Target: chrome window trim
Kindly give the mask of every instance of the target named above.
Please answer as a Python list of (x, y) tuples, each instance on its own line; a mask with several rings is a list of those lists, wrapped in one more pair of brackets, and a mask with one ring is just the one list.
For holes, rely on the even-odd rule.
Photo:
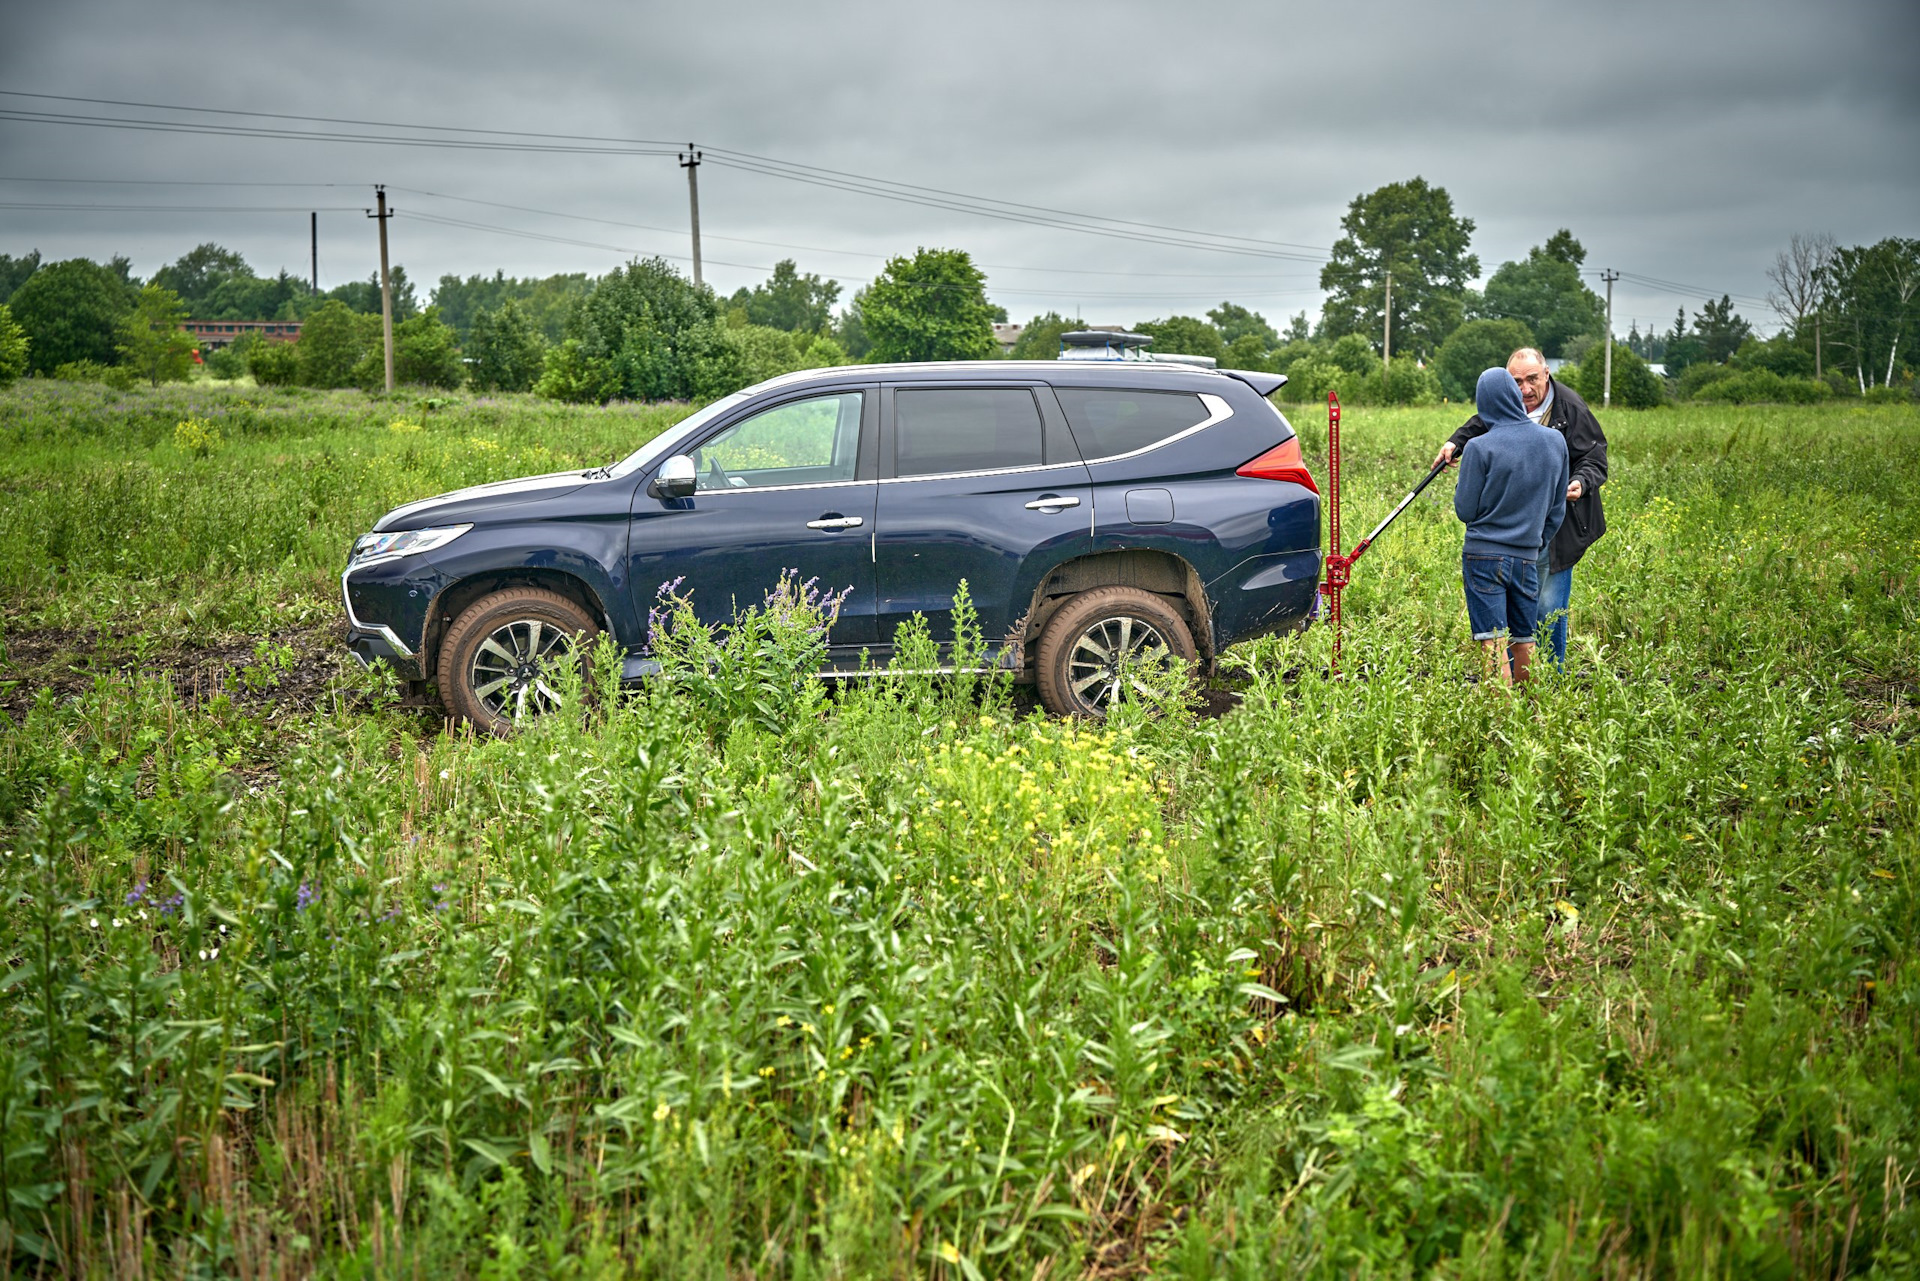
[(1077, 461), (1015, 467), (906, 476), (882, 477), (873, 483), (887, 484), (1020, 474), (1085, 467), (1083, 463)]
[[(1123, 453), (1087, 459), (1087, 466), (1131, 459), (1138, 457), (1186, 438), (1232, 417), (1234, 411), (1225, 399), (1210, 392), (1184, 393), (1196, 395), (1209, 411), (1209, 417), (1198, 423), (1146, 446)], [(1128, 390), (1122, 389), (1064, 387), (1055, 390)]]
[(747, 486), (723, 489), (696, 490), (694, 494), (687, 496), (692, 498), (758, 494), (857, 486), (871, 486), (880, 482), (873, 479), (861, 480), (838, 480), (775, 486)]
[(404, 658), (414, 658), (415, 654), (389, 625), (377, 624), (367, 624), (358, 619), (351, 603), (348, 581), (352, 571), (369, 565), (402, 558), (398, 557), (381, 557), (351, 565), (341, 574), (341, 587), (347, 619), (352, 630), (378, 635), (384, 639)]

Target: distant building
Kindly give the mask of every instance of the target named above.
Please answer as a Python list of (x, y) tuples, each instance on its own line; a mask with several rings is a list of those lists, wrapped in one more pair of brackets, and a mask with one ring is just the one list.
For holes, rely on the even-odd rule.
[(300, 321), (266, 321), (198, 320), (190, 319), (182, 322), (182, 328), (192, 334), (203, 351), (217, 350), (228, 346), (243, 334), (254, 333), (269, 342), (294, 342), (299, 336), (302, 327)]
[(1010, 352), (1026, 327), (1022, 324), (994, 322), (992, 326), (995, 340), (1004, 354)]

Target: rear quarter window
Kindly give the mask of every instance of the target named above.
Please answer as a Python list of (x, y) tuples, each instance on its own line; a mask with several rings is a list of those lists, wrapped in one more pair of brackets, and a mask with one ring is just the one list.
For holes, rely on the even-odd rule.
[(1056, 388), (1056, 394), (1084, 456), (1088, 461), (1129, 453), (1154, 445), (1206, 420), (1210, 413), (1196, 393), (1115, 389)]

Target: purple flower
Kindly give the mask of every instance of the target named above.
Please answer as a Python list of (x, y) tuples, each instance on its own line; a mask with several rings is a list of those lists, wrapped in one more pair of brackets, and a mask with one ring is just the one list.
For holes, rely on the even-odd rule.
[(171, 916), (184, 905), (184, 893), (160, 901), (158, 905), (161, 916)]
[(144, 894), (148, 886), (147, 878), (141, 878), (124, 898), (127, 905), (136, 905), (144, 900)]
[(302, 882), (297, 889), (296, 900), (296, 911), (303, 912), (311, 905), (315, 897), (314, 893), (308, 883)]

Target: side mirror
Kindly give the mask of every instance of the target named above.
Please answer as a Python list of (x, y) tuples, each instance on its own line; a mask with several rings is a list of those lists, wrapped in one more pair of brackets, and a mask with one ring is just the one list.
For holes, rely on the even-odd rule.
[(687, 455), (679, 454), (670, 457), (663, 462), (655, 478), (649, 485), (649, 493), (658, 498), (668, 499), (689, 497), (695, 492), (697, 479), (695, 462)]

